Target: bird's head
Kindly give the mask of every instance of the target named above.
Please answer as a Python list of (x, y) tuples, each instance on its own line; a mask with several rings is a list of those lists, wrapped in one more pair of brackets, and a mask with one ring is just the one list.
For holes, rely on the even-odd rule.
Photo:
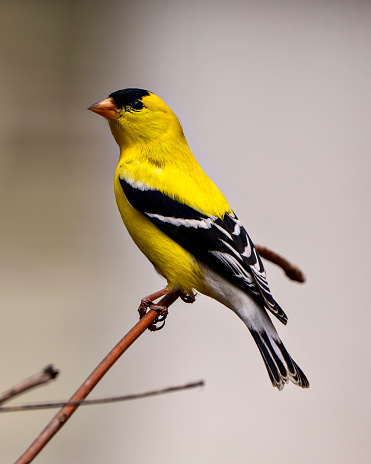
[(158, 97), (154, 94), (146, 90), (131, 88), (111, 92), (108, 98), (98, 103), (92, 105), (88, 109), (104, 117), (108, 120), (113, 136), (121, 149), (135, 145), (150, 144), (159, 140), (163, 143), (174, 138), (183, 137), (183, 132), (180, 124), (177, 118), (171, 109)]

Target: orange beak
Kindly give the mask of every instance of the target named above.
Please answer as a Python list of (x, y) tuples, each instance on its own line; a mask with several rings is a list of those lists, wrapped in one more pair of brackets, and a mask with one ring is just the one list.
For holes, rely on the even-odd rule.
[(113, 100), (112, 98), (108, 98), (106, 99), (101, 101), (90, 106), (88, 109), (106, 118), (107, 119), (119, 119), (120, 115), (120, 112)]

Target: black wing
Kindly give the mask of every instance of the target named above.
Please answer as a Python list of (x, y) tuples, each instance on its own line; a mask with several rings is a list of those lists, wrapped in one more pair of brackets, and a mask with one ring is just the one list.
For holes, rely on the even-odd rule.
[(256, 301), (268, 309), (283, 323), (287, 324), (287, 316), (272, 296), (266, 279), (264, 266), (248, 234), (234, 214), (225, 214), (223, 219), (207, 216), (194, 209), (171, 198), (157, 190), (150, 189), (142, 184), (130, 183), (124, 179), (119, 180), (126, 197), (131, 205), (145, 216), (162, 231), (198, 259), (216, 271), (228, 280), (248, 292)]

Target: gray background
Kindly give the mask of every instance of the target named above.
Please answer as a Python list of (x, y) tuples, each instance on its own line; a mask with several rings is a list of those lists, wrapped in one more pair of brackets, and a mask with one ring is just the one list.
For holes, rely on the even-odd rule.
[[(367, 462), (370, 451), (369, 269), (370, 257), (370, 67), (371, 5), (369, 1), (125, 1), (102, 2), (14, 1), (1, 2), (0, 187), (1, 310), (0, 341), (2, 391), (51, 362), (63, 371), (57, 382), (22, 398), (23, 402), (67, 398), (109, 350), (136, 321), (139, 298), (161, 287), (162, 281), (132, 243), (121, 222), (113, 194), (113, 176), (119, 152), (104, 120), (85, 109), (119, 88), (139, 87), (151, 90), (164, 99), (180, 118), (189, 144), (204, 169), (221, 188), (256, 243), (269, 246), (302, 266), (309, 280), (303, 286), (291, 282), (275, 267), (267, 263), (268, 278), (274, 295), (289, 315), (288, 327), (276, 324), (285, 345), (309, 378), (312, 387), (307, 392), (290, 385), (281, 393), (272, 388), (259, 354), (246, 328), (229, 310), (201, 295), (194, 305), (175, 304), (163, 332), (143, 335), (103, 380), (92, 396), (130, 393), (200, 379), (207, 381), (205, 389), (126, 403), (80, 409), (37, 459), (38, 464), (91, 463), (258, 463)], [(53, 415), (53, 411), (0, 414), (0, 456), (3, 463), (15, 461)]]

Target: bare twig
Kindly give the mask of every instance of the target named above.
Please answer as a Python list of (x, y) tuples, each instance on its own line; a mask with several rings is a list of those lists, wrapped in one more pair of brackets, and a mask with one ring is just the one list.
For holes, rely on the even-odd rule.
[[(50, 440), (68, 420), (78, 407), (81, 401), (85, 399), (90, 392), (118, 359), (128, 348), (150, 325), (154, 323), (158, 316), (156, 311), (150, 310), (120, 341), (90, 375), (70, 399), (68, 403), (73, 403), (77, 402), (77, 404), (67, 405), (62, 408), (52, 419), (46, 427), (19, 459), (14, 464), (28, 464), (34, 459)], [(160, 300), (159, 305), (169, 307), (179, 296), (179, 292), (175, 292), (165, 296)]]
[(173, 386), (151, 391), (127, 395), (112, 397), (99, 398), (88, 400), (61, 402), (50, 402), (34, 403), (22, 404), (7, 406), (0, 406), (0, 413), (5, 412), (10, 412), (30, 410), (48, 409), (73, 405), (82, 405), (80, 406), (103, 404), (126, 401), (160, 395), (173, 392), (205, 386), (204, 385), (204, 381), (202, 381), (188, 383), (183, 385)]
[(305, 282), (305, 277), (302, 271), (295, 265), (291, 263), (281, 256), (275, 252), (265, 247), (259, 245), (255, 245), (256, 248), (261, 257), (272, 262), (282, 268), (288, 278), (295, 281), (301, 283)]
[(46, 384), (55, 379), (60, 372), (51, 365), (47, 365), (43, 370), (24, 380), (4, 393), (0, 394), (0, 404), (5, 402), (36, 387)]

